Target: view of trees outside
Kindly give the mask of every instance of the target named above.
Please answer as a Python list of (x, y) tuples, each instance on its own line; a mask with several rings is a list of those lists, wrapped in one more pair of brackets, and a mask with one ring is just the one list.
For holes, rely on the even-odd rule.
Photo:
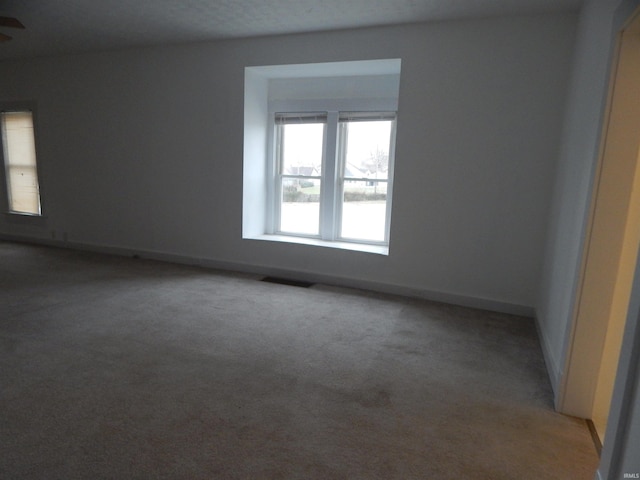
[(385, 232), (387, 189), (390, 140), (392, 121), (356, 121), (354, 122), (343, 122), (341, 130), (346, 136), (346, 150), (344, 162), (344, 177), (341, 237), (377, 241), (385, 241)]
[[(344, 136), (344, 158), (338, 163), (344, 167), (343, 195), (341, 225), (341, 236), (345, 238), (375, 241), (383, 241), (385, 237), (385, 228), (390, 140), (392, 121), (358, 121), (340, 122), (340, 135)], [(283, 140), (282, 167), (284, 175), (296, 175), (295, 179), (283, 177), (280, 230), (286, 232), (315, 235), (319, 234), (319, 199), (321, 183), (322, 157), (322, 148), (324, 124), (287, 124)]]
[(305, 178), (284, 178), (282, 186), (282, 199), (280, 215), (281, 219), (280, 226), (281, 231), (286, 232), (309, 235), (319, 235), (319, 199), (320, 193), (324, 135), (325, 123), (304, 123), (302, 124), (288, 124), (284, 125), (282, 142), (281, 165), (283, 175), (304, 175)]

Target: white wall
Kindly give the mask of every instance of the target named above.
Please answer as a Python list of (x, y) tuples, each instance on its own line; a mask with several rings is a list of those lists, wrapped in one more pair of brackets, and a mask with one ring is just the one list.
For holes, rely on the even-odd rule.
[[(78, 245), (107, 247), (264, 272), (283, 271), (340, 282), (531, 314), (538, 290), (549, 207), (577, 17), (563, 14), (480, 20), (253, 39), (0, 63), (0, 100), (33, 99), (38, 105), (38, 141), (44, 211), (48, 218), (34, 226), (0, 216), (0, 234), (46, 240), (66, 241)], [(309, 246), (242, 240), (243, 120), (244, 66), (375, 59), (402, 58), (394, 195), (389, 257)]]
[[(590, 205), (590, 193), (599, 154), (604, 107), (608, 93), (609, 72), (616, 31), (640, 3), (638, 0), (588, 0), (582, 10), (578, 31), (578, 40), (570, 90), (565, 118), (562, 146), (554, 194), (541, 291), (537, 314), (544, 349), (553, 382), (556, 390), (561, 382), (570, 339), (575, 295), (580, 277), (580, 264)], [(640, 375), (640, 262), (636, 266), (633, 286), (607, 428), (606, 438), (596, 478), (604, 480), (619, 480), (625, 474), (640, 475)]]
[[(257, 157), (264, 160), (260, 164), (254, 165), (250, 168), (243, 168), (244, 179), (243, 184), (243, 236), (254, 236), (265, 233), (266, 223), (263, 200), (267, 195), (267, 185), (265, 181), (267, 167), (266, 158), (266, 152), (268, 141), (264, 125), (268, 112), (268, 79), (251, 72), (245, 72), (244, 125), (244, 143), (243, 156), (253, 158)], [(257, 210), (263, 210), (263, 216), (257, 216), (252, 213)]]
[(558, 391), (567, 351), (574, 305), (578, 285), (584, 240), (590, 205), (590, 196), (600, 145), (603, 113), (608, 90), (610, 59), (613, 46), (613, 14), (620, 0), (594, 0), (586, 3), (580, 18), (571, 85), (565, 116), (561, 150), (554, 190), (548, 239), (541, 285), (541, 292), (537, 307), (537, 317), (544, 351), (554, 390)]

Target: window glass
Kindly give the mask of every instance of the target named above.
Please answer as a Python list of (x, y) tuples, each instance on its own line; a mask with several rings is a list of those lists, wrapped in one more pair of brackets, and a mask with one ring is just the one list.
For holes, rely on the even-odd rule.
[(318, 237), (324, 239), (388, 245), (390, 185), (393, 151), (392, 146), (395, 124), (395, 112), (366, 112), (348, 113), (335, 111), (324, 113), (276, 113), (275, 118), (276, 157), (274, 197), (276, 206), (273, 232)]
[(9, 206), (10, 212), (40, 215), (41, 211), (37, 172), (33, 120), (32, 112), (26, 111), (18, 112), (3, 112), (1, 116), (3, 149)]
[(282, 193), (280, 215), (280, 231), (282, 232), (317, 236), (319, 232), (320, 192), (321, 181), (317, 179), (312, 179), (284, 178), (282, 181)]
[(304, 123), (302, 124), (283, 124), (281, 127), (282, 143), (281, 166), (283, 174), (288, 175), (321, 176), (323, 147), (324, 123)]
[(285, 116), (277, 116), (276, 121), (277, 127), (278, 187), (279, 192), (278, 211), (279, 223), (276, 230), (283, 233), (316, 236), (320, 235), (320, 199), (321, 179), (323, 164), (323, 152), (326, 118)]
[(360, 118), (354, 120), (344, 119), (340, 121), (340, 147), (343, 178), (342, 186), (341, 219), (340, 237), (347, 239), (353, 239), (377, 242), (384, 242), (386, 238), (388, 206), (387, 205), (390, 153), (393, 124), (394, 120), (370, 120)]

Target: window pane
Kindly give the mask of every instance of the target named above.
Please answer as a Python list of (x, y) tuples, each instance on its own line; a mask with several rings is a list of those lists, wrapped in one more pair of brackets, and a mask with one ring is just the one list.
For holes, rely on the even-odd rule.
[(280, 213), (280, 232), (310, 235), (319, 235), (319, 210), (320, 189), (321, 181), (317, 179), (284, 178), (282, 181), (282, 193)]
[(36, 214), (40, 213), (37, 177), (35, 167), (10, 166), (8, 170), (8, 180), (11, 192), (10, 197), (10, 210), (16, 212), (22, 212)]
[(369, 120), (365, 118), (351, 119), (341, 119), (340, 124), (341, 166), (344, 178), (341, 211), (341, 224), (340, 237), (347, 239), (381, 242), (386, 240), (387, 193), (391, 136), (394, 120)]
[(4, 112), (2, 116), (2, 133), (9, 198), (9, 207), (11, 211), (23, 213), (40, 214), (40, 204), (36, 165), (36, 158), (32, 112)]
[(345, 180), (344, 185), (341, 232), (343, 238), (383, 242), (385, 238), (387, 191), (387, 181), (365, 181)]
[(341, 133), (344, 143), (344, 178), (363, 178), (388, 179), (389, 151), (392, 121), (386, 120), (379, 121), (341, 121)]
[(285, 124), (280, 126), (282, 138), (281, 149), (281, 173), (285, 175), (293, 175), (316, 176), (321, 175), (322, 157), (323, 151), (324, 123), (305, 123), (303, 124)]

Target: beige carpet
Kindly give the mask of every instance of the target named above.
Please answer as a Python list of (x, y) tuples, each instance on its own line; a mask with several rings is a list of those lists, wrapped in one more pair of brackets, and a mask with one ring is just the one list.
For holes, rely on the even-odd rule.
[(532, 319), (320, 285), (304, 288), (260, 282), (255, 278), (163, 263), (0, 242), (0, 479), (506, 479), (592, 479), (598, 460), (585, 423), (556, 413)]

